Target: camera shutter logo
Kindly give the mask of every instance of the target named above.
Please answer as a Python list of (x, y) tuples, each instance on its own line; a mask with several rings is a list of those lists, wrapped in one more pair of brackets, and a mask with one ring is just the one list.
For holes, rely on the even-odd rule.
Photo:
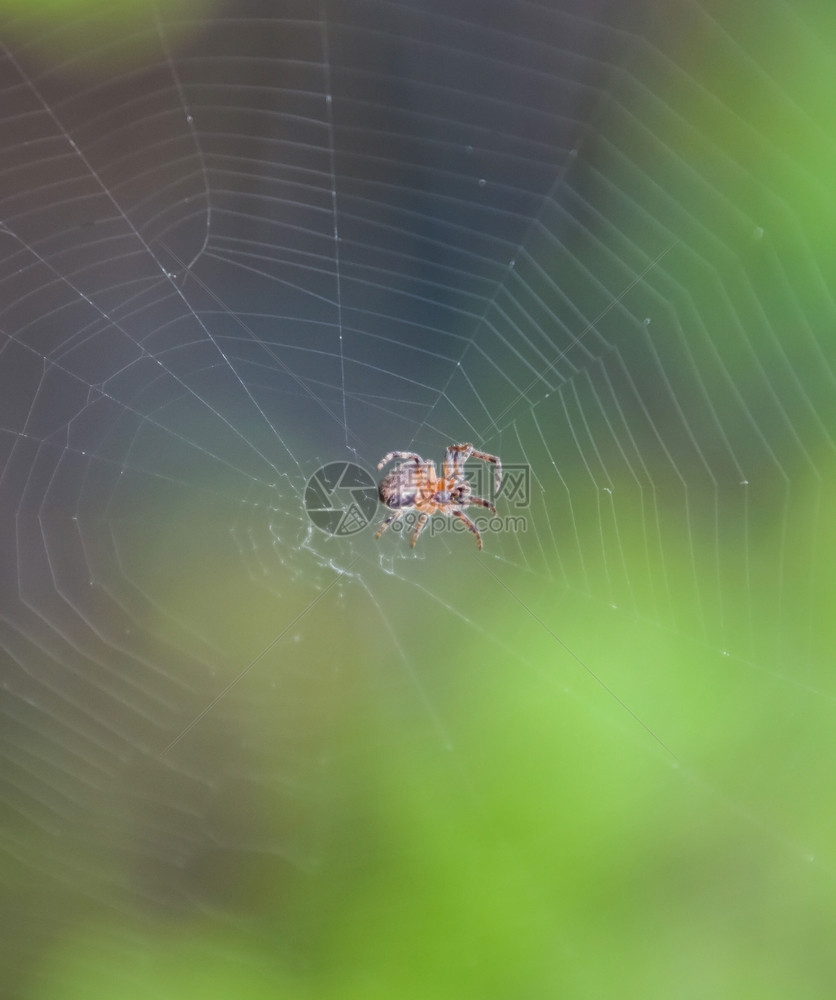
[(317, 528), (329, 534), (347, 536), (363, 530), (374, 517), (378, 504), (377, 484), (367, 471), (359, 466), (348, 462), (332, 462), (318, 469), (308, 481), (304, 497), (304, 505), (310, 519)]

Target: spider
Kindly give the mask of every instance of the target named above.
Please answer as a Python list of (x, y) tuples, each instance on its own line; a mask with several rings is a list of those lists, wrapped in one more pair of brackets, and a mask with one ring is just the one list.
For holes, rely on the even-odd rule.
[(478, 548), (482, 549), (482, 537), (476, 526), (462, 511), (469, 505), (483, 506), (496, 514), (496, 508), (490, 501), (472, 495), (471, 486), (464, 474), (464, 464), (471, 456), (496, 465), (495, 488), (498, 493), (501, 479), (501, 464), (498, 457), (474, 450), (472, 443), (449, 445), (446, 451), (443, 466), (443, 476), (438, 479), (434, 462), (427, 460), (412, 452), (396, 451), (388, 453), (378, 464), (378, 470), (394, 459), (402, 460), (378, 484), (379, 497), (384, 506), (395, 509), (382, 523), (375, 537), (379, 538), (391, 523), (401, 518), (408, 509), (419, 510), (419, 516), (409, 546), (414, 547), (418, 537), (431, 515), (438, 513), (457, 517), (476, 535)]

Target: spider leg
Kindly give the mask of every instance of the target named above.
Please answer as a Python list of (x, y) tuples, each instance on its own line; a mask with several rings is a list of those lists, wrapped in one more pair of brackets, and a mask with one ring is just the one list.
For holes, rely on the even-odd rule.
[(375, 539), (379, 539), (384, 532), (392, 522), (401, 518), (406, 511), (402, 508), (397, 510), (385, 518), (375, 535)]
[(431, 493), (435, 490), (437, 481), (437, 474), (434, 462), (431, 460), (427, 460), (423, 466), (423, 472), (426, 477), (426, 485)]
[(483, 498), (470, 496), (467, 501), (468, 504), (477, 505), (487, 508), (495, 515), (496, 513), (496, 508), (493, 503)]
[(472, 451), (472, 457), (494, 464), (496, 466), (495, 481), (495, 492), (498, 494), (500, 486), (502, 471), (500, 459), (496, 456), (477, 451)]
[(451, 513), (460, 519), (464, 522), (471, 532), (475, 534), (477, 539), (478, 549), (482, 550), (482, 540), (481, 535), (475, 524), (463, 513), (459, 510), (455, 509)]
[(463, 443), (465, 444), (451, 445), (446, 450), (444, 465), (444, 477), (449, 478), (462, 473), (464, 464), (473, 452), (473, 445), (469, 443)]
[(424, 512), (419, 516), (409, 547), (414, 548), (419, 535), (423, 529), (430, 516), (428, 513)]
[(413, 461), (420, 466), (423, 461), (420, 456), (413, 452), (398, 451), (394, 451), (386, 454), (377, 465), (377, 469), (382, 469), (386, 464), (394, 459)]

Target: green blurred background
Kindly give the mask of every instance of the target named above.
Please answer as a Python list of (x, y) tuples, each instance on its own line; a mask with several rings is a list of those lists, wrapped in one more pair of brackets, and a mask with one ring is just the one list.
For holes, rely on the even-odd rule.
[[(317, 998), (825, 998), (836, 984), (833, 773), (836, 737), (833, 671), (836, 528), (830, 511), (834, 472), (834, 16), (822, 7), (792, 3), (480, 4), (284, 3), (183, 5), (3, 4), (9, 161), (3, 231), (7, 314), (3, 354), (3, 726), (2, 995), (29, 1000), (154, 997)], [(306, 480), (325, 460), (352, 459), (371, 471), (386, 450), (410, 447), (440, 462), (446, 444), (477, 436), (477, 446), (532, 469), (524, 531), (487, 535), (481, 554), (468, 534), (424, 535), (412, 553), (403, 535), (331, 537), (312, 529), (300, 504)], [(161, 124), (193, 111), (200, 163)], [(447, 222), (475, 261), (472, 273), (448, 260)], [(129, 176), (144, 143), (170, 174)], [(143, 243), (137, 257), (114, 249), (114, 218)], [(125, 362), (106, 353), (125, 330), (144, 351)], [(451, 119), (474, 139), (464, 154), (445, 138)], [(133, 120), (132, 137), (97, 161), (110, 136)], [(269, 247), (259, 227), (274, 209), (282, 215)], [(81, 384), (81, 396), (51, 380), (59, 368)], [(237, 378), (214, 383), (220, 350)], [(341, 429), (309, 397), (312, 392), (348, 424)], [(105, 191), (107, 213), (79, 208)], [(65, 183), (52, 212), (37, 207)], [(247, 355), (249, 333), (270, 348)], [(178, 274), (159, 291), (163, 262)], [(323, 155), (300, 167), (299, 149)], [(73, 318), (92, 299), (98, 315)], [(42, 406), (49, 431), (32, 428)]]

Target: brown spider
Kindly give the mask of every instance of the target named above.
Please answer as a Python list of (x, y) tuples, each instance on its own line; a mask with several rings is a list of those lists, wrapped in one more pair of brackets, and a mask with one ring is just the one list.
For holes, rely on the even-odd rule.
[(384, 505), (395, 510), (382, 523), (375, 537), (379, 538), (389, 525), (411, 508), (420, 512), (409, 546), (414, 547), (418, 537), (431, 515), (438, 513), (458, 517), (477, 537), (478, 549), (482, 548), (482, 538), (475, 524), (461, 510), (469, 505), (481, 505), (496, 514), (496, 507), (489, 501), (471, 494), (471, 485), (464, 476), (464, 464), (471, 456), (496, 465), (495, 488), (498, 493), (501, 479), (501, 464), (498, 457), (474, 450), (473, 444), (450, 445), (446, 451), (441, 479), (437, 477), (435, 465), (432, 460), (423, 460), (417, 453), (400, 451), (390, 452), (378, 464), (378, 470), (395, 458), (402, 461), (378, 484), (379, 498)]

